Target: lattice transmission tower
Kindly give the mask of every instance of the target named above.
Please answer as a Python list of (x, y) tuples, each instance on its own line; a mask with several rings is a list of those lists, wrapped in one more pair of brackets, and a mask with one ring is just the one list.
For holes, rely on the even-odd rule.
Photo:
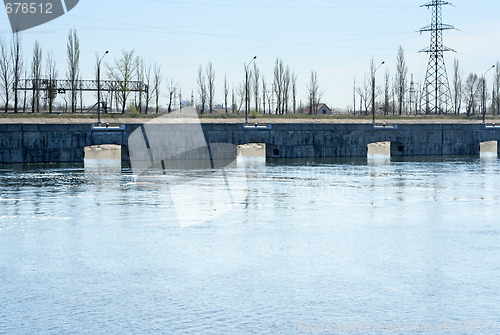
[(443, 30), (455, 29), (454, 26), (442, 23), (442, 6), (452, 4), (442, 0), (432, 0), (428, 3), (420, 7), (432, 8), (432, 18), (431, 25), (421, 28), (419, 33), (426, 32), (431, 32), (430, 47), (420, 51), (430, 54), (422, 95), (423, 102), (426, 114), (435, 113), (447, 112), (452, 108), (451, 99), (451, 93), (444, 58), (444, 52), (455, 51), (443, 45)]

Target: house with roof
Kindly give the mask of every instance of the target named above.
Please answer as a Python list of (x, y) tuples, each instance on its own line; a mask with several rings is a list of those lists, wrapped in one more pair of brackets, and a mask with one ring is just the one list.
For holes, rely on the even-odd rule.
[(333, 114), (331, 109), (325, 104), (319, 104), (316, 109), (318, 115), (331, 115)]

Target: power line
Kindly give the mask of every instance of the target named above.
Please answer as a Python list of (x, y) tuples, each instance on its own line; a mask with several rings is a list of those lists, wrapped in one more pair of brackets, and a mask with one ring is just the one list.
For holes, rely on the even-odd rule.
[(251, 8), (256, 8), (279, 9), (309, 9), (313, 10), (322, 9), (364, 9), (397, 8), (406, 8), (413, 7), (408, 5), (390, 6), (379, 6), (381, 5), (373, 6), (315, 6), (311, 5), (307, 6), (301, 6), (279, 5), (267, 5), (245, 4), (224, 3), (204, 2), (181, 1), (169, 0), (149, 0), (153, 2), (176, 4), (181, 5), (208, 6), (213, 7), (228, 7)]
[(453, 5), (453, 7), (454, 7), (463, 11), (483, 17), (491, 20), (500, 22), (500, 19), (490, 16), (471, 10), (458, 6)]

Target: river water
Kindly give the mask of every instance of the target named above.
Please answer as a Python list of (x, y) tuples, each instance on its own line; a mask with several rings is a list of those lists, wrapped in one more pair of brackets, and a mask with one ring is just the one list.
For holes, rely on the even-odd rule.
[[(131, 168), (111, 160), (87, 161), (85, 165), (44, 165), (0, 166), (0, 333), (13, 334), (325, 334), (478, 334), (500, 332), (500, 166), (498, 158), (440, 157), (405, 160), (282, 160), (265, 162), (262, 158), (250, 158), (226, 171), (229, 176), (245, 172), (245, 183), (233, 184), (232, 207), (217, 214), (211, 197), (190, 203), (169, 188), (161, 176), (148, 185), (139, 183)], [(179, 202), (209, 221), (193, 224), (180, 224)], [(197, 171), (185, 191), (207, 188), (205, 171)], [(165, 175), (181, 178), (186, 171), (171, 169)]]

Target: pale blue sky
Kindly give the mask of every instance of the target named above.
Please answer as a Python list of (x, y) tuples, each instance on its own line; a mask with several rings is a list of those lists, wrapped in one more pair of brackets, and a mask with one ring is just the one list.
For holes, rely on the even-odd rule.
[[(218, 102), (222, 102), (222, 85), (225, 72), (230, 83), (239, 84), (244, 78), (243, 64), (256, 55), (258, 65), (268, 82), (272, 81), (272, 71), (276, 57), (280, 57), (298, 76), (299, 98), (306, 101), (306, 86), (311, 70), (317, 71), (325, 103), (333, 107), (344, 108), (352, 104), (352, 87), (354, 78), (361, 82), (368, 71), (371, 57), (378, 63), (385, 60), (387, 64), (377, 72), (378, 82), (382, 82), (384, 70), (394, 74), (397, 49), (400, 45), (404, 48), (410, 73), (414, 73), (415, 81), (423, 81), (428, 57), (418, 51), (428, 46), (430, 35), (416, 32), (422, 27), (430, 24), (430, 11), (419, 6), (425, 1), (411, 0), (353, 0), (349, 1), (323, 0), (296, 1), (292, 0), (255, 0), (251, 2), (220, 0), (152, 0), (148, 1), (114, 0), (97, 1), (81, 0), (78, 6), (66, 15), (51, 22), (23, 33), (25, 57), (30, 57), (33, 41), (38, 39), (44, 52), (52, 50), (59, 65), (60, 78), (66, 74), (66, 45), (69, 28), (76, 28), (80, 39), (82, 76), (92, 80), (96, 53), (111, 52), (104, 60), (111, 63), (114, 57), (120, 57), (122, 49), (135, 49), (136, 54), (161, 65), (163, 74), (179, 83), (185, 97), (197, 91), (196, 80), (198, 66), (212, 61), (216, 72)], [(445, 32), (445, 44), (458, 52), (446, 54), (446, 61), (450, 72), (453, 59), (458, 58), (465, 73), (474, 72), (481, 74), (500, 59), (500, 2), (491, 0), (459, 1), (453, 1), (454, 7), (446, 6), (443, 13), (444, 22), (455, 26), (461, 30)], [(1, 34), (8, 37), (11, 33), (6, 13), (0, 15)]]

